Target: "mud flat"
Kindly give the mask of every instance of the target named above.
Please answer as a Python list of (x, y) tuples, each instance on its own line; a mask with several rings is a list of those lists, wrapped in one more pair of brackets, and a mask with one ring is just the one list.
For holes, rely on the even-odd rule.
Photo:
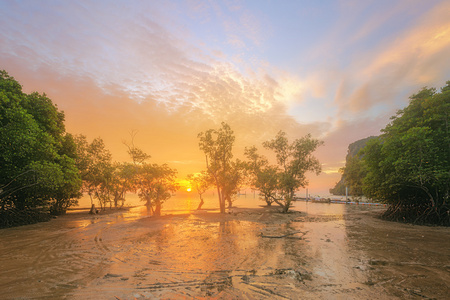
[(157, 218), (147, 216), (144, 208), (140, 207), (125, 211), (97, 216), (91, 216), (84, 213), (74, 213), (43, 223), (0, 230), (0, 299), (192, 299), (205, 298), (228, 299), (447, 299), (450, 288), (450, 228), (415, 226), (384, 221), (375, 217), (384, 209), (379, 207), (310, 203), (289, 214), (281, 214), (272, 208), (234, 208), (223, 216), (213, 211), (191, 212), (176, 212)]

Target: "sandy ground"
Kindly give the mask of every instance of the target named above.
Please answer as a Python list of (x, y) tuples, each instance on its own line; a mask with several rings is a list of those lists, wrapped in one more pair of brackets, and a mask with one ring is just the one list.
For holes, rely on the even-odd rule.
[(450, 288), (450, 228), (415, 226), (382, 221), (376, 218), (381, 209), (375, 207), (311, 203), (303, 205), (303, 209), (289, 214), (281, 214), (270, 208), (231, 209), (228, 214), (221, 215), (213, 211), (178, 213), (157, 218), (147, 217), (144, 207), (98, 216), (91, 216), (84, 213), (72, 213), (45, 223), (0, 230), (0, 299), (284, 299), (448, 299)]

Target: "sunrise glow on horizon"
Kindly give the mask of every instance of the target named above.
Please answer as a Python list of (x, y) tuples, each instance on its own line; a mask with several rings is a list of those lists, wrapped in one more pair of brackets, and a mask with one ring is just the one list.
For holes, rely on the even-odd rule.
[(65, 113), (67, 131), (74, 134), (84, 134), (90, 139), (101, 137), (117, 161), (130, 160), (123, 142), (130, 139), (130, 132), (137, 132), (134, 143), (150, 155), (153, 162), (166, 163), (177, 170), (183, 191), (191, 192), (191, 188), (185, 180), (187, 174), (200, 172), (205, 169), (205, 158), (198, 145), (198, 133), (227, 122), (237, 136), (233, 155), (243, 159), (244, 147), (255, 145), (262, 150), (262, 142), (272, 139), (280, 129), (285, 131), (291, 140), (309, 134), (326, 142), (314, 153), (322, 164), (322, 175), (308, 177), (310, 194), (324, 194), (340, 179), (339, 169), (344, 165), (348, 145), (356, 140), (380, 133), (394, 113), (408, 104), (408, 97), (425, 86), (440, 88), (450, 77), (450, 2), (442, 0), (354, 1), (337, 1), (118, 1), (0, 1), (0, 66), (22, 84), (25, 92), (37, 91), (48, 95)]

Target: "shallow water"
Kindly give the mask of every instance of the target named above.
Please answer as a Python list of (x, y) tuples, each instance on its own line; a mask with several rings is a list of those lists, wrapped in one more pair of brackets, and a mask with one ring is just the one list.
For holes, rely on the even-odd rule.
[[(236, 201), (235, 207), (223, 216), (212, 211), (196, 213), (197, 199), (177, 199), (179, 209), (168, 202), (161, 218), (148, 218), (145, 207), (136, 207), (128, 211), (98, 216), (75, 213), (47, 222), (0, 231), (0, 298), (11, 299), (31, 298), (36, 299), (142, 299), (165, 298), (173, 299), (198, 298), (249, 299), (386, 299), (390, 298), (411, 299), (433, 298), (444, 299), (448, 296), (450, 277), (450, 232), (448, 228), (414, 226), (383, 221), (373, 217), (380, 207), (295, 202), (293, 214), (280, 214), (260, 207), (262, 203), (247, 196)], [(204, 208), (215, 208), (212, 202)]]
[[(192, 211), (196, 210), (200, 201), (198, 194), (193, 192), (189, 193), (178, 193), (173, 196), (163, 203), (163, 209), (162, 213), (171, 213), (175, 211)], [(261, 200), (257, 194), (249, 193), (245, 195), (238, 196), (232, 206), (250, 208), (257, 208), (266, 204), (263, 200)], [(205, 202), (202, 208), (204, 209), (213, 210), (218, 208), (218, 199), (216, 194), (208, 190), (203, 197)], [(127, 207), (142, 206), (143, 203), (136, 194), (127, 194), (124, 206)], [(90, 208), (91, 202), (89, 196), (85, 195), (79, 201), (79, 205), (75, 208)], [(294, 207), (301, 209), (308, 209), (307, 204), (311, 204), (311, 202), (295, 201), (293, 203)], [(333, 196), (333, 199), (345, 199), (345, 197)], [(94, 198), (94, 203), (98, 208), (98, 204)], [(313, 209), (318, 206), (313, 206), (309, 205), (309, 207)], [(336, 206), (333, 210), (337, 208)]]

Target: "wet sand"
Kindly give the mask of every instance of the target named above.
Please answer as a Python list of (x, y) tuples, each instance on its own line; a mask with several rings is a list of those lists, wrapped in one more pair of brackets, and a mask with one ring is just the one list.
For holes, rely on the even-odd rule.
[(198, 299), (203, 298), (228, 299), (447, 299), (450, 291), (450, 228), (415, 226), (384, 221), (375, 217), (383, 208), (375, 207), (309, 203), (289, 214), (281, 214), (270, 208), (233, 208), (225, 216), (211, 210), (200, 212), (176, 212), (160, 217), (147, 217), (144, 207), (98, 216), (91, 216), (84, 213), (72, 213), (45, 223), (0, 230), (0, 299)]

